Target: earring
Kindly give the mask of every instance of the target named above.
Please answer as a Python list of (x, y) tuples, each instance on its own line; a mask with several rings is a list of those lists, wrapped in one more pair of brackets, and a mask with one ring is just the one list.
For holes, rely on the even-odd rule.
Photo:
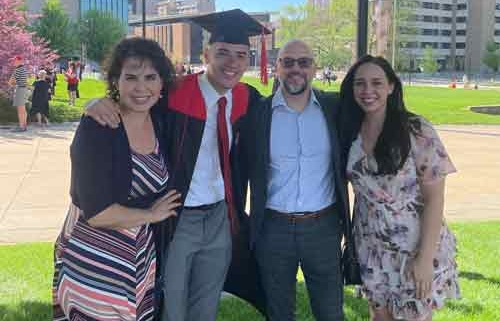
[(120, 96), (120, 95), (119, 91), (114, 83), (110, 86), (107, 96), (116, 102), (119, 102)]

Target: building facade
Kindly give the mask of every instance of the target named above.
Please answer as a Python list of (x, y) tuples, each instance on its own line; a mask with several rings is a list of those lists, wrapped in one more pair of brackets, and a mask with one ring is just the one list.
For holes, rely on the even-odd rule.
[[(146, 37), (155, 40), (160, 44), (167, 54), (174, 62), (199, 64), (201, 61), (202, 48), (204, 39), (204, 33), (201, 27), (195, 24), (189, 23), (175, 23), (171, 24), (155, 24), (146, 26)], [(215, 0), (150, 0), (146, 2), (149, 7), (145, 10), (149, 18), (154, 18), (184, 15), (189, 15), (210, 13), (215, 11)], [(142, 12), (142, 8), (137, 6), (142, 4), (142, 0), (129, 0), (131, 19), (139, 19)], [(134, 27), (129, 29), (129, 33), (133, 35), (142, 36), (142, 27)]]
[[(169, 23), (169, 18), (174, 18), (180, 16), (178, 15), (161, 15), (147, 16), (146, 32), (145, 36), (158, 42), (162, 47), (174, 63), (197, 64), (201, 64), (203, 48), (208, 41), (209, 34), (198, 25), (194, 23)], [(260, 13), (248, 13), (255, 19), (273, 32), (269, 35), (265, 35), (268, 61), (273, 62), (276, 57), (275, 40), (276, 42), (274, 23), (270, 21), (272, 13), (266, 12)], [(250, 66), (257, 66), (260, 61), (260, 56), (261, 40), (260, 36), (250, 37)], [(142, 36), (143, 29), (140, 25), (141, 18), (130, 19), (130, 26), (129, 30), (131, 35)], [(188, 13), (184, 12), (181, 14), (203, 14), (207, 12)], [(159, 4), (161, 6), (166, 4)]]
[[(71, 20), (76, 21), (80, 19), (89, 10), (95, 10), (108, 12), (121, 21), (126, 27), (128, 24), (128, 0), (60, 0), (62, 6)], [(35, 15), (41, 14), (43, 7), (45, 6), (46, 0), (26, 0), (27, 13)]]
[(158, 15), (170, 15), (193, 14), (197, 14), (210, 13), (215, 11), (215, 0), (162, 0), (164, 1), (159, 1), (156, 5)]
[[(142, 15), (143, 1), (144, 0), (128, 0), (128, 10), (131, 20), (133, 20), (135, 15), (138, 15), (136, 16)], [(157, 11), (156, 4), (161, 0), (145, 0), (145, 6), (146, 10), (145, 11), (147, 15), (153, 15), (157, 13)]]
[[(481, 62), (487, 43), (493, 41), (500, 44), (500, 0), (419, 0), (416, 7), (412, 9), (412, 29), (411, 34), (405, 34), (404, 28), (398, 30), (405, 39), (405, 43), (401, 51), (410, 57), (413, 66), (417, 66), (423, 57), (426, 47), (432, 47), (434, 56), (440, 64), (441, 70), (460, 71), (477, 74), (488, 70)], [(388, 50), (392, 34), (392, 4), (396, 1), (376, 0), (374, 4), (374, 31), (377, 40), (375, 53), (390, 57), (392, 50)]]
[(306, 2), (310, 5), (311, 5), (316, 8), (325, 8), (329, 5), (332, 0), (309, 0)]
[(118, 19), (126, 26), (128, 25), (128, 0), (79, 0), (79, 14), (82, 18), (88, 10), (95, 10), (112, 14), (112, 16)]

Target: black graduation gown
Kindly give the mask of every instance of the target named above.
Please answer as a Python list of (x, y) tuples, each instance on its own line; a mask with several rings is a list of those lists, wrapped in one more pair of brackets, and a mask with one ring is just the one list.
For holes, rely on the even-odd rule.
[[(231, 293), (247, 301), (264, 314), (265, 308), (265, 301), (264, 294), (258, 274), (256, 261), (249, 247), (249, 220), (247, 215), (244, 211), (247, 191), (247, 164), (246, 153), (241, 150), (239, 135), (245, 121), (248, 106), (259, 98), (260, 94), (254, 88), (239, 82), (232, 90), (233, 99), (231, 116), (232, 142), (230, 155), (233, 192), (239, 227), (238, 232), (233, 234), (233, 251), (232, 259), (224, 287), (224, 291)], [(183, 205), (190, 185), (199, 151), (206, 119), (206, 109), (203, 97), (198, 82), (198, 73), (182, 77), (175, 89), (169, 92), (166, 121), (168, 153), (167, 161), (170, 166), (169, 190), (176, 189), (182, 196)], [(159, 259), (164, 265), (166, 249), (174, 233), (177, 218), (171, 218), (157, 228), (157, 244), (162, 244), (156, 248), (162, 248)], [(182, 205), (177, 211), (181, 216)], [(159, 281), (164, 276), (158, 275)], [(163, 271), (161, 267), (157, 270)]]

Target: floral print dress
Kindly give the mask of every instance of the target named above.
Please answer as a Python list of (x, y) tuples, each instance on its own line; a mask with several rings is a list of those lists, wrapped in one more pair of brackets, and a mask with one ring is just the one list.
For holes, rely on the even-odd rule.
[(396, 175), (374, 175), (377, 171), (377, 164), (374, 156), (366, 154), (362, 148), (360, 135), (352, 144), (348, 158), (347, 174), (355, 193), (354, 235), (361, 269), (363, 284), (363, 291), (371, 306), (375, 308), (385, 307), (391, 312), (394, 318), (408, 320), (424, 320), (436, 308), (442, 307), (446, 298), (458, 298), (460, 294), (455, 256), (456, 252), (456, 239), (443, 221), (434, 261), (434, 277), (430, 296), (420, 300), (416, 298), (414, 281), (406, 277), (410, 263), (417, 255), (421, 224), (424, 205), (420, 184), (424, 183), (428, 184), (443, 178), (456, 170), (436, 132), (430, 123), (420, 117), (421, 131), (418, 135), (411, 134), (411, 149), (406, 162)]

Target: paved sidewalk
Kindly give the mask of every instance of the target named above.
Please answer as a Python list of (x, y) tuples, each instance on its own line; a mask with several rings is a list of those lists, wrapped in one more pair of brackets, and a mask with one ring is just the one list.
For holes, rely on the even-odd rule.
[[(0, 129), (0, 244), (40, 241), (54, 241), (63, 222), (69, 201), (69, 175), (70, 171), (69, 148), (76, 124), (70, 124), (54, 125), (46, 130), (31, 127), (28, 132), (19, 134), (11, 133), (6, 129)], [(481, 220), (500, 219), (500, 126), (438, 126), (439, 132), (459, 172), (449, 176), (447, 183), (445, 216), (451, 221)]]

